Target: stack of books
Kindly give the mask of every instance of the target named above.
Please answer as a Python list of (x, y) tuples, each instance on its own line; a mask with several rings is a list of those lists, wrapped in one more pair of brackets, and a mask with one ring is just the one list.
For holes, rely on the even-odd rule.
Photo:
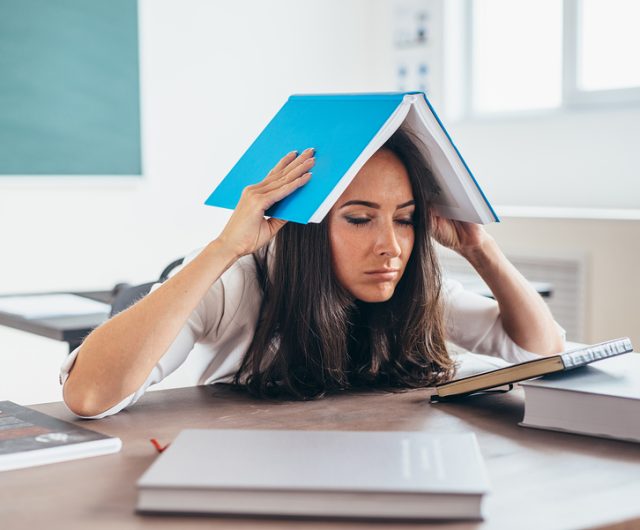
[(584, 346), (568, 352), (471, 375), (437, 386), (431, 401), (435, 403), (464, 398), (519, 382), (525, 393), (525, 411), (521, 426), (553, 430), (640, 442), (640, 355), (633, 353), (632, 343), (627, 337), (589, 346)]

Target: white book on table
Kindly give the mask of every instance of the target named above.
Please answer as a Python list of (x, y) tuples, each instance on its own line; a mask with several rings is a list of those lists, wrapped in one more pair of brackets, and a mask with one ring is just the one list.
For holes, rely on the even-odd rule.
[(138, 512), (233, 514), (281, 516), (413, 519), (480, 519), (482, 495), (489, 489), (487, 475), (475, 436), (471, 433), (373, 432), (256, 430), (219, 430), (189, 429), (181, 432), (167, 450), (163, 452), (138, 481)]
[(563, 372), (520, 383), (525, 392), (525, 414), (521, 426), (555, 430), (588, 435), (640, 442), (640, 353), (629, 353), (620, 356), (608, 358), (568, 372)]

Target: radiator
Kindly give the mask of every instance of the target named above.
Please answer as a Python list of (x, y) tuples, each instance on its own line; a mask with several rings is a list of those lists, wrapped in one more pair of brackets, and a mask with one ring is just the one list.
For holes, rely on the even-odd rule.
[[(581, 256), (536, 256), (508, 255), (509, 259), (520, 272), (529, 280), (533, 282), (542, 282), (551, 284), (552, 292), (551, 296), (545, 299), (556, 320), (567, 331), (567, 340), (578, 342), (585, 342), (585, 322), (587, 302), (587, 274), (586, 259)], [(458, 255), (447, 250), (442, 250), (439, 255), (444, 275), (457, 279), (475, 277), (477, 282), (482, 281), (469, 263)]]

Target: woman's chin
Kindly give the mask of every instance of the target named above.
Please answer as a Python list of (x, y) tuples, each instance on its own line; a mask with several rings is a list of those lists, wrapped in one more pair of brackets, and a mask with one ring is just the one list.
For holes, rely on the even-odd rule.
[(385, 282), (374, 286), (368, 286), (365, 288), (360, 289), (356, 292), (351, 293), (355, 298), (363, 302), (370, 303), (379, 303), (388, 301), (393, 296), (396, 285), (389, 282)]

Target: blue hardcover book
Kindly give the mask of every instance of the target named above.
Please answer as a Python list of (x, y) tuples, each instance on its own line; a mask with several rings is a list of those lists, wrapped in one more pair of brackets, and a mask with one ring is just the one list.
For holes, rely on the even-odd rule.
[(437, 206), (438, 214), (448, 218), (483, 224), (499, 220), (490, 204), (433, 108), (422, 92), (405, 93), (304, 95), (292, 95), (209, 197), (205, 204), (231, 209), (235, 208), (245, 187), (260, 182), (287, 152), (313, 147), (316, 151), (312, 180), (269, 209), (266, 215), (299, 223), (320, 222), (365, 163), (399, 127), (406, 128), (421, 139), (426, 149), (423, 153), (441, 189)]

